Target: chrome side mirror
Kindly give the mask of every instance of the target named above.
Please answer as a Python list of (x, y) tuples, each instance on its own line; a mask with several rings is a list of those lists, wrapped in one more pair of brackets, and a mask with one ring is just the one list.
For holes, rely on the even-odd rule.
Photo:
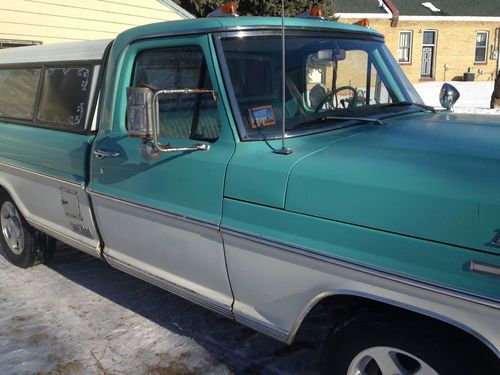
[(454, 110), (453, 106), (457, 101), (460, 97), (460, 93), (458, 91), (453, 85), (446, 83), (444, 83), (440, 91), (439, 97), (441, 105), (448, 111), (453, 112)]
[(127, 124), (129, 137), (141, 138), (144, 140), (140, 148), (141, 155), (146, 159), (153, 160), (159, 158), (160, 153), (167, 152), (206, 151), (210, 150), (210, 145), (206, 144), (195, 144), (189, 147), (174, 147), (169, 144), (163, 145), (158, 141), (160, 130), (159, 105), (159, 96), (163, 95), (180, 94), (211, 94), (216, 101), (216, 91), (204, 89), (165, 89), (154, 91), (150, 88), (146, 87), (129, 87), (127, 90)]
[(127, 121), (128, 137), (144, 138), (150, 138), (153, 132), (153, 98), (154, 92), (150, 88), (144, 87), (129, 87), (127, 90)]

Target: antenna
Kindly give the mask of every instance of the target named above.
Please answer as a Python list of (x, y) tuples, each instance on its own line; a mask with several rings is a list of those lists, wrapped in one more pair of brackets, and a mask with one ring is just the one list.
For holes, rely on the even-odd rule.
[(282, 50), (282, 132), (281, 136), (282, 142), (281, 149), (276, 149), (272, 151), (277, 154), (288, 155), (294, 151), (292, 149), (285, 147), (285, 142), (286, 124), (285, 117), (286, 119), (285, 105), (286, 107), (285, 98), (286, 83), (285, 64), (286, 60), (285, 55), (285, 21), (284, 0), (281, 0), (281, 28)]

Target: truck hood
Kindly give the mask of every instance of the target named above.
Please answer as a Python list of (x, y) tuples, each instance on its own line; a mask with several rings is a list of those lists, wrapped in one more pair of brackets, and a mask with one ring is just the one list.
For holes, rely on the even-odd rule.
[(361, 125), (355, 134), (337, 141), (297, 162), (290, 174), (286, 195), (285, 209), (291, 211), (365, 227), (491, 252), (500, 253), (500, 248), (490, 244), (500, 233), (500, 116), (478, 116), (443, 113), (435, 114), (418, 113), (384, 120), (384, 125)]

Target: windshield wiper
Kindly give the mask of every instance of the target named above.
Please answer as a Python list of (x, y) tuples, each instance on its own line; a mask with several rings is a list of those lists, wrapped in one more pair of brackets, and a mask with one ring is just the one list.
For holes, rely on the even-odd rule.
[(368, 122), (373, 123), (377, 125), (383, 125), (383, 122), (381, 120), (374, 118), (357, 117), (339, 116), (324, 116), (321, 117), (302, 122), (301, 122), (286, 129), (287, 130), (293, 130), (305, 127), (313, 123), (316, 123), (326, 121), (359, 121), (359, 124), (351, 124), (347, 126), (352, 126), (357, 125)]
[(406, 101), (402, 101), (400, 102), (395, 102), (382, 105), (379, 107), (387, 108), (385, 107), (405, 106), (410, 106), (412, 105), (417, 106), (426, 110), (430, 111), (434, 113), (437, 113), (437, 111), (434, 107), (419, 103), (417, 103)]
[(383, 125), (383, 123), (381, 120), (374, 118), (356, 117), (352, 117), (332, 116), (327, 116), (322, 118), (322, 119), (327, 120), (353, 120), (365, 122), (371, 122), (376, 124), (377, 125)]

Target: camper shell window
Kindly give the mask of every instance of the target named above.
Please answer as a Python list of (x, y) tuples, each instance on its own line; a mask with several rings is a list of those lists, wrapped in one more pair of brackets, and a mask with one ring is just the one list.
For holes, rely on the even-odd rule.
[(26, 120), (32, 120), (34, 114), (38, 88), (40, 79), (41, 68), (24, 68), (20, 69), (0, 69), (0, 117), (6, 118)]
[(36, 119), (38, 122), (80, 128), (84, 126), (90, 88), (91, 70), (90, 66), (77, 66), (71, 67), (67, 66), (59, 67), (54, 67), (48, 66), (44, 69), (42, 86), (40, 96), (40, 102)]
[(42, 63), (16, 64), (0, 66), (0, 121), (19, 124), (79, 133), (87, 133), (93, 131), (89, 123), (92, 119), (92, 113), (95, 108), (99, 83), (100, 69), (100, 61), (73, 61), (61, 63)]

